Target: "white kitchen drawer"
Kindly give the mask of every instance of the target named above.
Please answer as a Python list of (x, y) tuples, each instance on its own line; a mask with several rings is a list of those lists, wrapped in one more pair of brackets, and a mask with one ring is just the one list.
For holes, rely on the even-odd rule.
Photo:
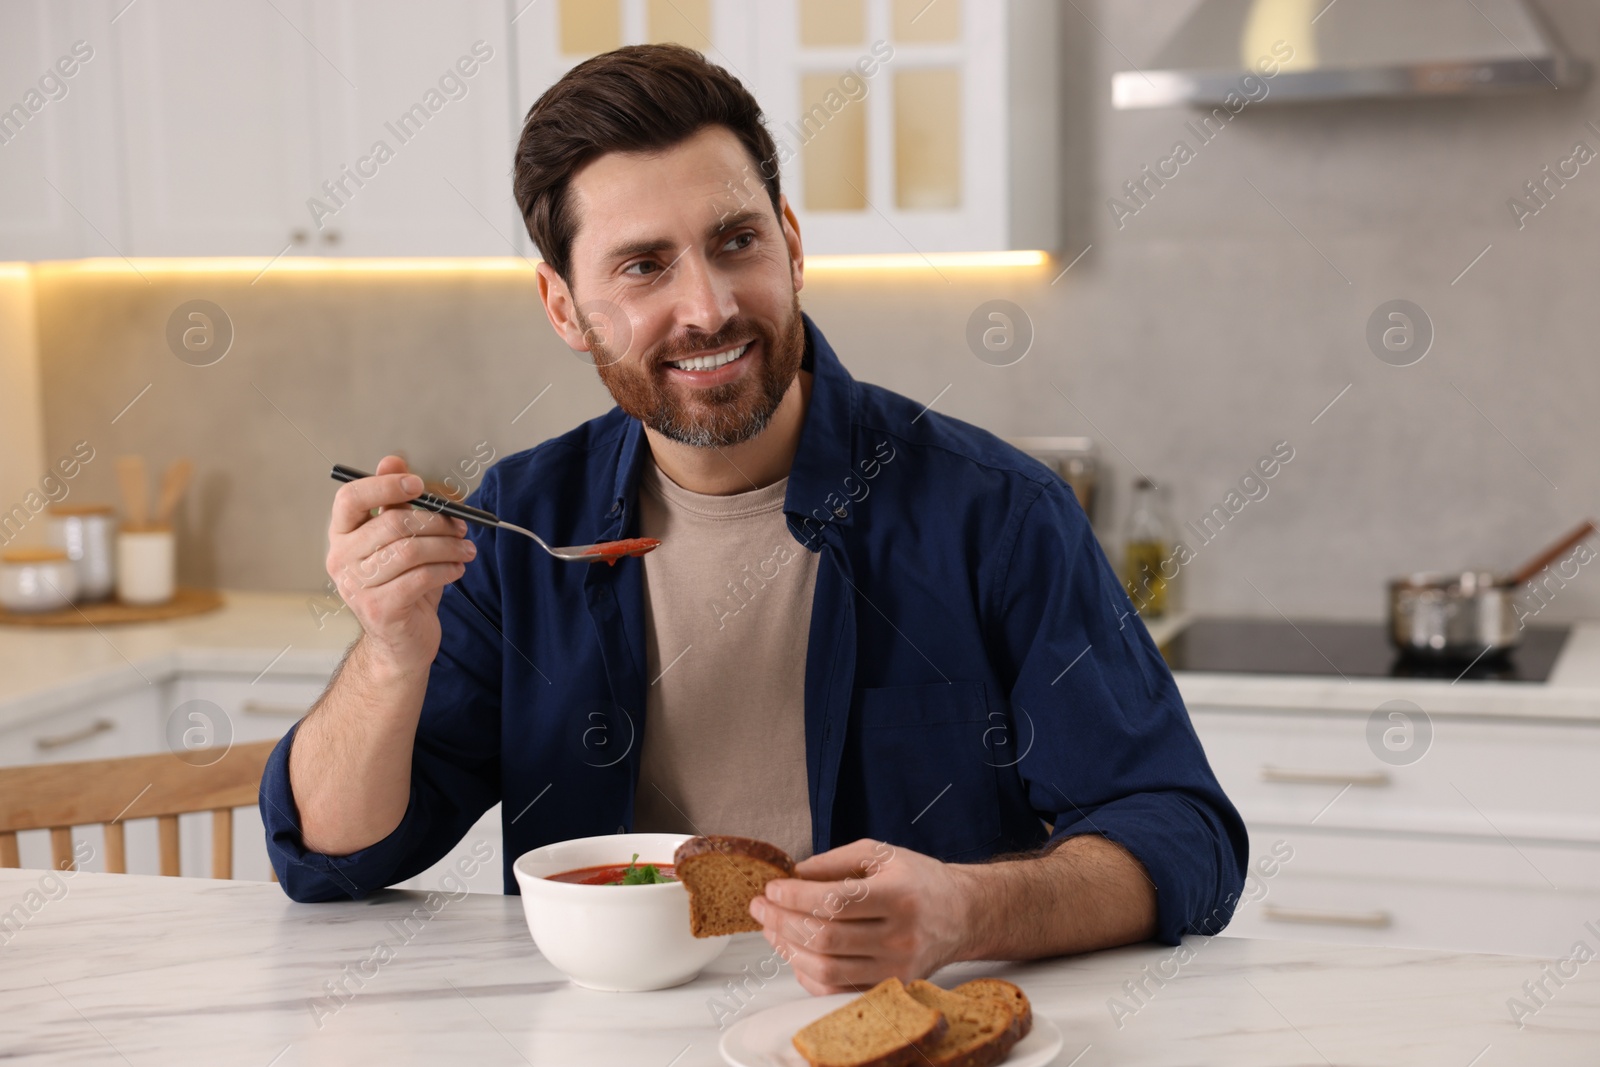
[(161, 719), (165, 711), (167, 686), (141, 684), (137, 688), (0, 731), (0, 766), (63, 762), (104, 758), (158, 751)]
[(1270, 842), (1285, 841), (1295, 850), (1272, 877), (1251, 879), (1227, 935), (1489, 952), (1550, 957), (1567, 955), (1577, 939), (1593, 940), (1583, 924), (1600, 919), (1600, 848), (1547, 846), (1329, 832), (1312, 828), (1252, 825), (1252, 851), (1262, 852)]
[(1259, 712), (1195, 706), (1191, 718), (1216, 774), (1248, 823), (1315, 824), (1325, 828), (1360, 828), (1600, 844), (1600, 725), (1534, 720), (1493, 720), (1434, 716), (1430, 746), (1418, 761), (1401, 767), (1381, 761), (1367, 745), (1367, 716), (1316, 712)]
[[(189, 701), (204, 701), (220, 710), (236, 743), (281, 738), (293, 724), (307, 712), (326, 688), (328, 677), (315, 675), (265, 676), (258, 679), (244, 674), (188, 672), (175, 681), (174, 710)], [(215, 714), (202, 706), (196, 710), (201, 714)]]

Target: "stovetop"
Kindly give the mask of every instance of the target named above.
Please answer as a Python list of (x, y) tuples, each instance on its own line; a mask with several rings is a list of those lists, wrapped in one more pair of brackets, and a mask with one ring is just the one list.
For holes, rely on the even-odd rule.
[(1542, 683), (1548, 679), (1570, 632), (1570, 627), (1529, 627), (1520, 647), (1476, 660), (1437, 660), (1401, 655), (1388, 640), (1387, 627), (1381, 623), (1323, 622), (1200, 617), (1190, 623), (1163, 648), (1171, 670), (1182, 671), (1376, 678), (1405, 678)]

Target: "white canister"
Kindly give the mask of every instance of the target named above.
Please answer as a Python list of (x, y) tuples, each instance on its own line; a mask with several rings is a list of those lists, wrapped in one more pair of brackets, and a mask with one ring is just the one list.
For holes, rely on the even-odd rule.
[(171, 526), (124, 527), (116, 536), (116, 586), (118, 600), (130, 604), (158, 604), (170, 601), (175, 593), (175, 543)]
[(109, 505), (55, 505), (47, 509), (47, 540), (53, 545), (64, 550), (77, 567), (79, 583), (78, 601), (85, 602), (104, 600), (115, 590), (115, 545), (116, 521), (113, 507)]
[(68, 608), (78, 593), (77, 567), (60, 548), (44, 548), (16, 548), (0, 554), (0, 603), (11, 612), (41, 612)]

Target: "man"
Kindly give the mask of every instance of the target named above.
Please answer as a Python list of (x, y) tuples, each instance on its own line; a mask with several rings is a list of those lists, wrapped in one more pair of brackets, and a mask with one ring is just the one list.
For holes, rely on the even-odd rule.
[(1221, 929), (1241, 888), (1247, 836), (1210, 770), (1167, 669), (1110, 570), (1071, 491), (1054, 474), (989, 434), (851, 378), (798, 301), (804, 263), (799, 223), (779, 188), (773, 145), (752, 97), (727, 73), (684, 47), (640, 45), (579, 64), (529, 111), (516, 157), (515, 195), (541, 254), (538, 288), (551, 324), (572, 349), (590, 353), (618, 408), (488, 470), (472, 502), (561, 545), (652, 535), (662, 546), (613, 567), (559, 562), (523, 538), (407, 509), (421, 485), (396, 456), (335, 495), (327, 569), (364, 628), (326, 693), (274, 752), (261, 789), (270, 850), (285, 891), (299, 901), (355, 897), (418, 873), (444, 855), (489, 806), (503, 801), (507, 892), (515, 856), (550, 841), (630, 830), (744, 834), (773, 841), (800, 857), (796, 878), (774, 881), (751, 909), (804, 988), (821, 994), (926, 974), (958, 958), (1024, 959)]

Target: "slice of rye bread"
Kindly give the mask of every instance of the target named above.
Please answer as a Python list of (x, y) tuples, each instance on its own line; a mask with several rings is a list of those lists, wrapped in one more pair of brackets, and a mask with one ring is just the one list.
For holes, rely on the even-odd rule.
[(954, 987), (952, 992), (970, 996), (999, 998), (1012, 1010), (1018, 1020), (1018, 1040), (1027, 1036), (1032, 1026), (1032, 1016), (1031, 1005), (1027, 996), (1018, 986), (1006, 980), (997, 978), (981, 978), (968, 981)]
[(994, 996), (961, 994), (920, 979), (907, 984), (907, 991), (917, 1001), (940, 1012), (948, 1023), (945, 1034), (938, 1042), (923, 1049), (923, 1055), (932, 1067), (989, 1067), (1002, 1061), (1020, 1038), (1016, 1014), (1005, 1002)]
[(690, 838), (678, 846), (674, 855), (675, 874), (689, 892), (691, 929), (693, 936), (702, 938), (763, 929), (749, 913), (749, 905), (756, 896), (761, 895), (767, 882), (775, 878), (794, 876), (794, 865), (789, 856), (775, 846), (755, 839), (725, 835), (709, 835)]
[(939, 1042), (950, 1027), (941, 1012), (916, 1000), (899, 979), (891, 976), (846, 1004), (802, 1028), (791, 1038), (795, 1049), (814, 1067), (909, 1067), (922, 1062), (926, 1050)]

